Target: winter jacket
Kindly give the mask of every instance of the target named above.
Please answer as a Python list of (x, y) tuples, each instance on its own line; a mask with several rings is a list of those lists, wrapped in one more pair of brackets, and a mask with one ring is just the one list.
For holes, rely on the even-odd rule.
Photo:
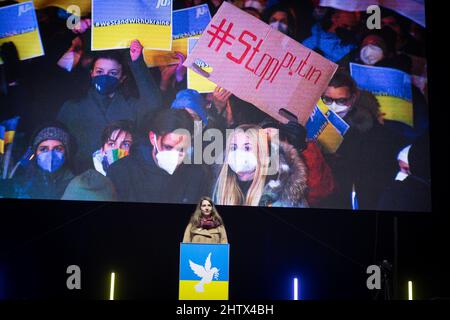
[(345, 135), (344, 140), (335, 154), (327, 155), (327, 160), (333, 172), (337, 186), (337, 191), (325, 206), (333, 208), (352, 209), (352, 190), (355, 190), (358, 203), (358, 209), (375, 210), (382, 192), (392, 179), (398, 168), (396, 157), (398, 153), (404, 145), (403, 139), (385, 125), (381, 125), (378, 121), (379, 105), (376, 99), (371, 93), (362, 91), (359, 97), (350, 111), (343, 119), (351, 126)]
[(125, 96), (119, 88), (112, 98), (99, 94), (95, 89), (91, 87), (86, 96), (78, 100), (71, 100), (66, 102), (62, 107), (58, 114), (57, 119), (66, 125), (76, 141), (77, 151), (74, 161), (75, 169), (76, 173), (79, 174), (92, 167), (92, 154), (102, 146), (101, 135), (104, 128), (112, 122), (119, 120), (132, 120), (140, 129), (143, 125), (143, 119), (146, 114), (161, 107), (161, 96), (158, 86), (150, 75), (141, 55), (138, 60), (129, 63), (131, 71), (139, 91), (139, 98)]
[(280, 142), (279, 163), (279, 169), (276, 175), (267, 179), (259, 204), (261, 206), (286, 207), (307, 207), (309, 206), (306, 199), (307, 189), (307, 167), (295, 148), (291, 145), (285, 142)]
[(185, 230), (183, 239), (183, 243), (213, 243), (217, 244), (224, 243), (228, 243), (227, 235), (226, 233), (225, 226), (221, 225), (215, 228), (210, 229), (206, 229), (198, 227), (193, 226), (192, 223), (189, 223)]
[(74, 177), (70, 169), (65, 166), (62, 167), (54, 173), (47, 172), (38, 167), (35, 161), (32, 161), (28, 166), (17, 171), (13, 178), (9, 180), (7, 190), (4, 196), (6, 197), (32, 199), (60, 199), (69, 183)]

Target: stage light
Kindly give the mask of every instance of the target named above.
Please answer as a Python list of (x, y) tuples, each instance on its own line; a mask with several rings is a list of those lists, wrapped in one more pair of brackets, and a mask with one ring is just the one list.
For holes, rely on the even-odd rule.
[(294, 297), (293, 301), (294, 300), (299, 300), (300, 296), (299, 298), (299, 282), (297, 277), (296, 276), (293, 280)]
[(413, 300), (413, 286), (412, 281), (408, 281), (408, 300)]
[(110, 296), (109, 300), (114, 300), (114, 295), (115, 279), (115, 274), (113, 271), (111, 274), (110, 291)]

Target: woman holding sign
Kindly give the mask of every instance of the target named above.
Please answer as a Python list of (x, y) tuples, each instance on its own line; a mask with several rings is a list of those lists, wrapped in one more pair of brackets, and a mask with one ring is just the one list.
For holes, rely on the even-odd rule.
[(212, 200), (208, 197), (202, 197), (197, 205), (195, 212), (192, 215), (189, 223), (185, 231), (183, 239), (183, 243), (228, 243), (226, 231), (221, 217), (217, 211)]
[(239, 205), (262, 206), (291, 207), (309, 207), (306, 200), (307, 180), (307, 168), (296, 149), (288, 143), (279, 141), (277, 131), (263, 129), (259, 126), (246, 124), (238, 127), (233, 131), (227, 141), (225, 158), (216, 183), (213, 195), (213, 199), (220, 205)]

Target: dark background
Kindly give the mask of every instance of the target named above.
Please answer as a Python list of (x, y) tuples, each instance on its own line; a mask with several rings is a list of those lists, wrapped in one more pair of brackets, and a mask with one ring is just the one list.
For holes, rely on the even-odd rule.
[[(292, 277), (299, 276), (301, 285), (301, 297), (305, 299), (374, 299), (375, 293), (366, 288), (366, 267), (386, 259), (392, 263), (394, 259), (393, 220), (398, 217), (398, 298), (407, 299), (407, 280), (413, 280), (415, 299), (450, 298), (448, 243), (449, 222), (446, 195), (448, 176), (448, 168), (445, 151), (448, 147), (447, 119), (448, 109), (448, 57), (446, 53), (448, 35), (445, 26), (444, 10), (427, 0), (427, 42), (430, 96), (433, 211), (429, 213), (350, 212), (334, 210), (298, 209), (272, 209), (241, 207), (218, 207), (225, 222), (231, 247), (230, 256), (230, 299), (292, 299)], [(178, 296), (178, 263), (179, 243), (195, 205), (102, 203), (0, 199), (0, 299), (108, 299), (110, 271), (117, 272), (116, 299), (165, 299), (176, 300)], [(69, 291), (66, 287), (66, 267), (72, 264), (80, 265), (82, 275), (82, 289)]]

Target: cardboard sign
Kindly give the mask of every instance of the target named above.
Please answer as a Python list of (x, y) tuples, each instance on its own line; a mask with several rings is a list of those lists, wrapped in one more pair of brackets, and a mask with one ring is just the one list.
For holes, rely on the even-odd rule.
[(201, 5), (173, 11), (172, 52), (152, 50), (144, 50), (144, 58), (148, 67), (171, 65), (172, 64), (178, 64), (179, 60), (173, 57), (175, 52), (180, 52), (186, 57), (188, 53), (188, 39), (192, 37), (197, 37), (202, 33), (211, 20), (209, 9), (207, 4), (203, 4)]
[[(213, 92), (217, 85), (203, 76), (197, 73), (190, 69), (187, 69), (187, 88), (190, 89), (196, 90), (200, 93), (208, 93)], [(188, 41), (188, 56), (192, 51), (196, 44), (199, 38), (189, 38)], [(212, 69), (207, 65), (200, 66), (203, 71), (209, 73)]]
[(384, 119), (394, 120), (402, 122), (413, 127), (412, 83), (411, 76), (405, 72), (395, 69), (389, 68), (368, 66), (350, 63), (350, 71), (352, 76), (359, 88), (371, 92), (376, 96), (381, 108), (381, 112), (385, 113)]
[[(315, 105), (337, 68), (337, 65), (302, 45), (249, 14), (228, 3), (224, 2), (200, 38), (192, 53), (188, 57), (184, 65), (203, 75), (207, 76), (209, 80), (228, 90), (241, 99), (253, 104), (274, 118), (284, 123), (289, 121), (278, 112), (283, 109), (296, 116), (300, 123), (305, 124)], [(208, 65), (213, 70), (208, 74), (199, 70), (198, 65)]]
[(320, 0), (320, 6), (327, 7), (331, 7), (347, 11), (366, 11), (369, 6), (373, 5), (377, 5), (385, 7), (395, 11), (419, 24), (423, 27), (425, 27), (425, 15), (424, 0), (357, 0), (359, 1), (351, 0)]
[[(17, 49), (20, 61), (44, 55), (44, 51), (41, 40), (33, 2), (29, 1), (24, 3), (16, 4), (0, 8), (0, 45), (6, 42), (13, 42)], [(0, 57), (0, 64), (3, 63)]]
[(172, 50), (172, 0), (150, 0), (146, 1), (134, 0), (92, 0), (92, 50), (98, 50), (128, 48), (132, 40), (138, 39), (145, 49)]
[(180, 248), (179, 297), (180, 300), (228, 300), (229, 270), (229, 252), (230, 248), (229, 244), (208, 244), (186, 243), (181, 243)]

